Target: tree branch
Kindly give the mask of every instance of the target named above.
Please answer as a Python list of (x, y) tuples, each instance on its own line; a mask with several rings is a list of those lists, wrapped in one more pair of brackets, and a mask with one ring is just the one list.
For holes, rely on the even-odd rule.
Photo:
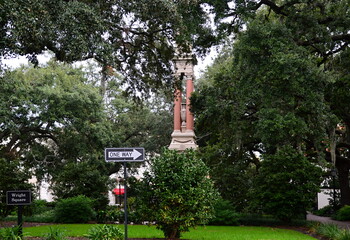
[(283, 12), (284, 8), (283, 6), (280, 7), (278, 6), (273, 2), (269, 0), (261, 0), (256, 6), (254, 10), (260, 9), (259, 8), (263, 5), (265, 5), (271, 8), (275, 13), (285, 16), (287, 16), (287, 15), (284, 11)]

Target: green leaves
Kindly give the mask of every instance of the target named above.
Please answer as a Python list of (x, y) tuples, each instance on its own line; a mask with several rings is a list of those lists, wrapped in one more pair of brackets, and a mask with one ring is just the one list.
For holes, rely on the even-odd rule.
[[(105, 104), (100, 93), (99, 83), (94, 79), (85, 79), (85, 72), (68, 65), (51, 61), (47, 66), (39, 67), (24, 67), (11, 72), (6, 72), (0, 82), (0, 140), (0, 158), (8, 160), (7, 170), (13, 164), (31, 169), (30, 174), (36, 176), (39, 181), (45, 180), (50, 181), (51, 189), (57, 198), (66, 198), (84, 194), (94, 199), (94, 208), (99, 209), (104, 209), (108, 202), (106, 194), (110, 185), (109, 175), (119, 171), (120, 164), (105, 163), (103, 155), (104, 148), (108, 146), (120, 147), (121, 143), (132, 146), (144, 146), (150, 155), (158, 153), (161, 146), (169, 144), (171, 131), (171, 111), (169, 111), (169, 104), (152, 101), (147, 102), (143, 108), (134, 103), (128, 98), (122, 95), (120, 88), (120, 79), (114, 78), (108, 79), (112, 84), (107, 84)], [(21, 182), (31, 177), (26, 174)], [(16, 168), (11, 168), (9, 172), (14, 172)], [(4, 183), (3, 188), (8, 189)]]
[(171, 61), (175, 52), (175, 46), (182, 52), (190, 52), (190, 46), (204, 51), (203, 45), (209, 46), (216, 40), (211, 37), (212, 33), (211, 29), (206, 23), (208, 18), (198, 1), (176, 1), (168, 0), (146, 1), (142, 0), (104, 1), (84, 1), (46, 0), (42, 1), (34, 0), (21, 3), (5, 0), (1, 3), (0, 12), (1, 39), (0, 48), (0, 55), (5, 56), (13, 54), (27, 55), (33, 64), (39, 64), (36, 55), (48, 50), (54, 53), (57, 60), (70, 63), (76, 61), (94, 59), (103, 65), (113, 68), (124, 76), (125, 90), (129, 95), (140, 97), (140, 92), (144, 94), (145, 100), (151, 90), (154, 91), (166, 88), (170, 92), (174, 80), (171, 75), (173, 68)]
[[(111, 130), (103, 104), (102, 98), (99, 93), (99, 88), (89, 84), (82, 71), (65, 64), (54, 62), (49, 62), (48, 66), (37, 68), (30, 67), (18, 69), (12, 72), (7, 72), (0, 81), (0, 89), (3, 94), (0, 95), (2, 113), (0, 117), (0, 158), (5, 158), (8, 162), (8, 169), (13, 163), (24, 169), (29, 168), (28, 174), (23, 175), (25, 181), (35, 174), (39, 182), (45, 178), (50, 180), (51, 186), (56, 196), (64, 198), (76, 196), (85, 193), (96, 200), (95, 208), (104, 208), (108, 201), (106, 196), (100, 193), (108, 191), (109, 176), (110, 172), (103, 160), (103, 151), (105, 146), (113, 145), (115, 133)], [(7, 189), (5, 183), (0, 188)], [(10, 169), (13, 174), (16, 169)]]
[(194, 151), (189, 150), (180, 153), (175, 151), (166, 150), (159, 156), (154, 158), (151, 163), (150, 172), (146, 173), (142, 182), (142, 186), (138, 198), (140, 202), (141, 211), (144, 215), (145, 219), (149, 220), (151, 219), (156, 221), (159, 229), (163, 231), (165, 236), (170, 238), (179, 237), (180, 233), (188, 231), (190, 227), (206, 222), (213, 214), (213, 206), (217, 198), (217, 194), (209, 177), (208, 169)]
[(278, 150), (275, 155), (270, 155), (265, 157), (259, 170), (259, 174), (255, 182), (256, 186), (254, 193), (257, 196), (256, 203), (264, 212), (274, 215), (282, 220), (286, 221), (303, 216), (308, 208), (312, 206), (313, 200), (317, 192), (318, 192), (321, 181), (322, 172), (321, 168), (308, 161), (306, 157), (299, 153), (290, 146), (286, 146)]
[(89, 230), (88, 234), (85, 235), (88, 239), (93, 240), (122, 240), (124, 236), (124, 235), (121, 230), (117, 227), (112, 225), (104, 225), (100, 226), (94, 227), (90, 229)]
[[(242, 209), (248, 207), (249, 203), (244, 205), (244, 200), (248, 201), (255, 197), (248, 192), (256, 188), (249, 180), (253, 180), (261, 173), (263, 162), (272, 155), (277, 154), (285, 148), (291, 148), (312, 163), (320, 161), (324, 149), (321, 145), (321, 141), (325, 138), (334, 116), (329, 106), (328, 90), (327, 85), (335, 79), (333, 71), (326, 66), (320, 66), (320, 58), (312, 49), (300, 43), (298, 38), (305, 30), (292, 28), (289, 21), (294, 13), (297, 15), (306, 6), (299, 6), (298, 11), (292, 13), (283, 11), (292, 11), (292, 7), (282, 0), (279, 4), (271, 2), (270, 11), (262, 8), (255, 12), (255, 17), (248, 19), (246, 29), (237, 35), (234, 42), (228, 42), (228, 46), (219, 57), (217, 62), (209, 69), (202, 81), (202, 85), (194, 96), (192, 102), (196, 117), (196, 132), (199, 139), (198, 143), (202, 147), (203, 157), (210, 167), (216, 184), (227, 199), (234, 202)], [(272, 205), (276, 197), (281, 200), (275, 207), (284, 199), (286, 204), (290, 204), (288, 192), (279, 191), (268, 196)], [(245, 5), (241, 2), (227, 7), (237, 10), (244, 5), (245, 14), (250, 11), (249, 7), (256, 4), (252, 1), (247, 1), (253, 5)], [(272, 178), (276, 183), (276, 188), (281, 187), (277, 184), (284, 181), (283, 177), (276, 173)], [(298, 190), (307, 192), (314, 187), (305, 183), (306, 188)], [(280, 171), (282, 175), (295, 170), (286, 170), (282, 167)], [(285, 4), (285, 7), (280, 9), (274, 8)], [(266, 187), (274, 187), (271, 182)], [(303, 164), (302, 169), (309, 167)], [(217, 1), (210, 1), (215, 5)], [(321, 51), (325, 49), (315, 49)]]
[(257, 136), (261, 136), (262, 141), (267, 147), (276, 146), (287, 144), (293, 141), (298, 142), (301, 136), (308, 133), (309, 129), (307, 125), (303, 119), (290, 112), (283, 113), (281, 110), (272, 108), (273, 109), (263, 109), (259, 111), (258, 115), (260, 119), (257, 124)]
[[(102, 100), (98, 93), (98, 89), (86, 84), (82, 72), (65, 65), (60, 65), (52, 62), (48, 67), (37, 69), (29, 68), (25, 68), (12, 72), (8, 72), (3, 78), (0, 84), (2, 95), (1, 107), (4, 114), (0, 116), (1, 128), (3, 132), (0, 139), (4, 140), (9, 138), (21, 140), (15, 144), (22, 147), (38, 138), (43, 138), (50, 139), (57, 142), (61, 135), (67, 134), (70, 130), (79, 131), (86, 129), (87, 124), (94, 124), (101, 123), (103, 116), (103, 111)], [(14, 143), (10, 141), (3, 150), (8, 151), (14, 150)], [(61, 130), (65, 127), (65, 131)]]
[(89, 198), (85, 196), (81, 195), (78, 196), (65, 199), (61, 199), (56, 205), (54, 215), (55, 213), (55, 221), (59, 223), (86, 223), (91, 220), (92, 220), (95, 214), (92, 207), (92, 200)]
[(28, 168), (22, 165), (20, 161), (17, 159), (10, 161), (1, 157), (0, 158), (0, 175), (2, 176), (0, 180), (0, 217), (6, 217), (14, 208), (14, 206), (7, 206), (6, 202), (6, 192), (8, 191), (21, 189), (26, 190), (33, 190), (33, 185), (28, 183), (28, 181), (31, 177), (31, 173)]

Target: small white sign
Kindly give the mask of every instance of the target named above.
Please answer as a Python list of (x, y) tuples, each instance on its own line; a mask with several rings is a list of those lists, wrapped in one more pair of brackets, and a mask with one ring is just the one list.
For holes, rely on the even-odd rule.
[(105, 151), (105, 161), (110, 162), (143, 162), (144, 160), (144, 148), (106, 148)]

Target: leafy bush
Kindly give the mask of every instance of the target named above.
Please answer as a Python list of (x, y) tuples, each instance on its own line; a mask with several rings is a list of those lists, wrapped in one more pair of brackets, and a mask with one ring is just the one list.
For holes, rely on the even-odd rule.
[(55, 208), (54, 214), (55, 216), (55, 222), (66, 223), (85, 223), (93, 219), (95, 214), (92, 208), (92, 200), (87, 197), (86, 197), (82, 195), (79, 196), (60, 200), (57, 204)]
[(31, 205), (33, 208), (33, 214), (41, 214), (48, 211), (54, 209), (48, 205), (50, 204), (45, 200), (34, 200), (32, 205)]
[(318, 224), (315, 226), (316, 232), (316, 233), (321, 235), (325, 237), (327, 237), (327, 239), (334, 240), (350, 240), (350, 230), (348, 229), (342, 229), (338, 226), (334, 224)]
[(306, 157), (291, 146), (284, 146), (277, 151), (274, 155), (265, 155), (264, 160), (261, 165), (258, 176), (255, 180), (256, 186), (253, 193), (255, 198), (255, 207), (262, 210), (265, 214), (270, 214), (285, 222), (289, 222), (293, 219), (297, 219), (306, 214), (306, 212), (313, 204), (315, 194), (318, 192), (320, 184), (322, 180), (322, 170), (307, 159)]
[(99, 223), (106, 223), (108, 220), (107, 212), (108, 213), (106, 210), (100, 210), (96, 212), (96, 221)]
[(54, 210), (50, 210), (39, 214), (36, 214), (32, 216), (25, 216), (24, 219), (27, 222), (41, 222), (50, 223), (55, 221), (55, 212)]
[(220, 199), (214, 206), (215, 215), (213, 219), (209, 221), (209, 225), (235, 225), (239, 225), (238, 219), (240, 215), (236, 213), (234, 208), (230, 202), (226, 200)]
[(66, 240), (69, 238), (66, 238), (66, 231), (58, 227), (50, 227), (49, 229), (49, 233), (46, 233), (44, 236), (44, 240)]
[(337, 240), (350, 240), (350, 231), (348, 230), (343, 230)]
[[(23, 216), (23, 220), (26, 222), (44, 222), (49, 223), (54, 222), (55, 218), (55, 214), (54, 210), (50, 210), (43, 213), (30, 216)], [(5, 218), (3, 218), (3, 221), (17, 221), (17, 215), (10, 215)]]
[(45, 200), (33, 200), (32, 204), (24, 206), (24, 209), (23, 214), (26, 216), (30, 216), (44, 213), (45, 212), (53, 209), (52, 205), (50, 204)]
[(336, 214), (336, 220), (342, 221), (346, 221), (350, 220), (350, 206), (345, 206), (338, 210), (338, 212)]
[(0, 229), (0, 239), (3, 240), (22, 240), (22, 237), (20, 232), (21, 228), (18, 226), (17, 226), (10, 228), (6, 228)]
[(317, 227), (316, 228), (316, 233), (334, 240), (340, 239), (339, 238), (341, 235), (341, 230), (337, 225), (333, 224), (321, 224)]
[[(117, 222), (116, 221), (122, 222), (124, 219), (124, 213), (120, 208), (113, 206), (108, 206), (106, 210), (99, 210), (96, 214), (96, 221), (99, 223)], [(133, 215), (133, 212), (131, 212), (129, 207), (129, 217), (128, 217), (130, 221), (134, 221), (130, 219), (130, 216)]]
[(331, 217), (333, 215), (334, 211), (334, 210), (333, 206), (329, 205), (326, 206), (318, 210), (312, 212), (316, 215), (320, 216)]
[(121, 222), (124, 218), (124, 212), (119, 209), (115, 208), (113, 209), (109, 209), (107, 212), (107, 219), (109, 219), (111, 221), (117, 221)]
[(251, 226), (278, 226), (282, 225), (299, 226), (306, 226), (309, 222), (304, 219), (294, 219), (290, 222), (288, 224), (277, 218), (271, 215), (248, 214), (246, 214), (245, 212), (244, 214), (240, 214), (239, 218), (238, 222), (239, 220), (240, 225)]
[(89, 239), (92, 240), (122, 240), (124, 235), (121, 231), (120, 229), (115, 226), (111, 225), (101, 225), (103, 226), (99, 226), (91, 228), (85, 236)]

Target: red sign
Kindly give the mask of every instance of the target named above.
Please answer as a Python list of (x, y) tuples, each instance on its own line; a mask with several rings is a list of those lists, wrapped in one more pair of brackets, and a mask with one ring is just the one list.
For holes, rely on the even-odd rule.
[(124, 195), (124, 188), (115, 188), (114, 190), (113, 188), (113, 193), (117, 195)]

